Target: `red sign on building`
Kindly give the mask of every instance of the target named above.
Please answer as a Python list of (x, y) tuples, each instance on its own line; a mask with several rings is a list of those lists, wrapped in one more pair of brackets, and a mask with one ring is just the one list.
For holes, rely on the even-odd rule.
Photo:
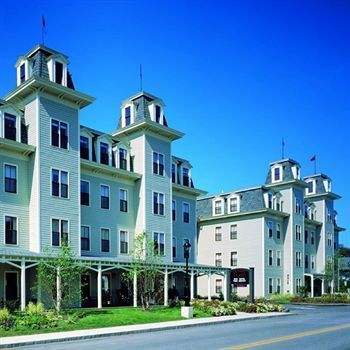
[(239, 268), (235, 269), (232, 269), (231, 272), (231, 284), (232, 284), (236, 287), (246, 287), (249, 283), (249, 269)]

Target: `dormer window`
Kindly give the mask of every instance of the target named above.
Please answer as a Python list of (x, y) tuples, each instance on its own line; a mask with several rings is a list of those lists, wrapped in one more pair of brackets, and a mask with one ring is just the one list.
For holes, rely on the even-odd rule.
[(63, 68), (64, 68), (62, 63), (57, 61), (55, 63), (55, 82), (61, 85), (63, 85)]
[(123, 149), (124, 148), (119, 148), (119, 168), (125, 170), (127, 170), (127, 150)]
[(296, 165), (292, 167), (292, 172), (294, 179), (298, 179), (299, 181), (300, 177), (300, 168)]
[(272, 209), (273, 205), (273, 197), (271, 193), (268, 193), (268, 208)]
[(224, 214), (223, 213), (223, 199), (216, 199), (215, 201), (214, 199), (213, 206), (213, 216), (220, 215)]
[(24, 83), (26, 79), (26, 70), (25, 63), (22, 63), (20, 66), (19, 70), (19, 74), (20, 84)]
[(306, 194), (314, 194), (315, 192), (315, 180), (311, 180), (307, 182), (308, 187), (306, 189)]
[(176, 183), (177, 182), (176, 179), (176, 164), (173, 163), (172, 166), (172, 183)]
[(8, 139), (16, 141), (16, 136), (17, 132), (16, 123), (17, 119), (15, 115), (10, 115), (12, 114), (5, 113), (4, 124), (4, 136), (7, 140)]
[(84, 136), (80, 136), (80, 154), (81, 158), (89, 160), (89, 138)]
[(103, 164), (109, 165), (109, 145), (107, 143), (101, 142), (100, 143), (100, 163)]
[(272, 168), (272, 182), (278, 182), (282, 181), (282, 176), (283, 178), (282, 171), (282, 167), (283, 166), (279, 165)]
[(234, 213), (239, 211), (239, 198), (237, 197), (233, 197), (229, 198), (229, 211), (230, 213)]
[(125, 125), (123, 126), (127, 126), (131, 124), (131, 107), (129, 106), (125, 108), (125, 115), (124, 119), (125, 121)]
[(182, 176), (183, 174), (182, 178), (183, 186), (189, 186), (189, 169), (184, 167), (182, 170)]
[(155, 120), (157, 123), (161, 123), (161, 107), (157, 105), (156, 104), (155, 115)]

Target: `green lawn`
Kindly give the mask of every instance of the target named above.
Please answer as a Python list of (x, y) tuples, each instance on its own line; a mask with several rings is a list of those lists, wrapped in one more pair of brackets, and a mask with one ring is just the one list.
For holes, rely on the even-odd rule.
[[(154, 307), (149, 311), (144, 311), (138, 308), (115, 308), (93, 309), (81, 309), (86, 312), (86, 316), (82, 318), (75, 324), (69, 324), (61, 320), (59, 327), (38, 330), (26, 329), (19, 327), (6, 331), (0, 328), (0, 337), (24, 335), (33, 334), (77, 330), (99, 328), (105, 327), (120, 326), (140, 324), (162, 322), (184, 319), (181, 316), (181, 309), (179, 308)], [(195, 309), (194, 317), (210, 317), (211, 315)]]

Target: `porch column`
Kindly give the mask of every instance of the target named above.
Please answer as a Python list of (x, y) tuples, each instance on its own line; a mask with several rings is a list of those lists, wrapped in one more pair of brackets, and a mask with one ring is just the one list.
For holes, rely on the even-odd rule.
[(25, 276), (26, 272), (26, 268), (25, 261), (21, 261), (21, 308), (22, 312), (25, 308), (26, 306), (26, 280)]
[(164, 279), (164, 306), (168, 306), (169, 302), (168, 304), (168, 287), (169, 289), (168, 284), (168, 270), (169, 269), (165, 268)]
[(227, 283), (229, 279), (228, 280), (228, 276), (227, 272), (224, 272), (223, 279), (223, 293), (224, 301), (228, 301), (228, 287)]
[(138, 274), (134, 273), (133, 286), (133, 307), (137, 307), (137, 275)]
[(61, 280), (60, 269), (58, 266), (57, 270), (56, 283), (56, 290), (57, 306), (57, 310), (60, 310), (61, 308), (61, 301), (62, 297), (61, 286)]
[(102, 269), (101, 264), (98, 265), (97, 276), (97, 300), (98, 298), (97, 306), (98, 308), (102, 308)]
[(194, 299), (194, 294), (195, 296), (194, 289), (194, 270), (192, 269), (191, 268), (190, 284), (190, 298), (191, 300)]
[(311, 277), (311, 297), (314, 297), (314, 278), (312, 274)]
[(321, 281), (321, 295), (325, 294), (324, 293), (324, 286), (325, 288), (324, 283), (325, 282), (323, 278)]
[(211, 273), (208, 273), (208, 300), (211, 301)]

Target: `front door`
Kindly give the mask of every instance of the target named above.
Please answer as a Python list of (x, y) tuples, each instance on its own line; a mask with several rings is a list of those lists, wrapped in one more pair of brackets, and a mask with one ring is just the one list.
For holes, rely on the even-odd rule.
[(102, 274), (102, 301), (104, 306), (111, 306), (112, 302), (111, 298), (112, 294), (111, 285), (111, 275), (108, 273), (104, 274)]
[(5, 272), (5, 299), (6, 301), (17, 300), (18, 298), (18, 277), (16, 272)]
[(85, 274), (81, 276), (81, 285), (82, 303), (82, 307), (87, 307), (91, 306), (90, 304), (91, 298), (90, 291), (91, 287), (90, 276), (91, 275)]

